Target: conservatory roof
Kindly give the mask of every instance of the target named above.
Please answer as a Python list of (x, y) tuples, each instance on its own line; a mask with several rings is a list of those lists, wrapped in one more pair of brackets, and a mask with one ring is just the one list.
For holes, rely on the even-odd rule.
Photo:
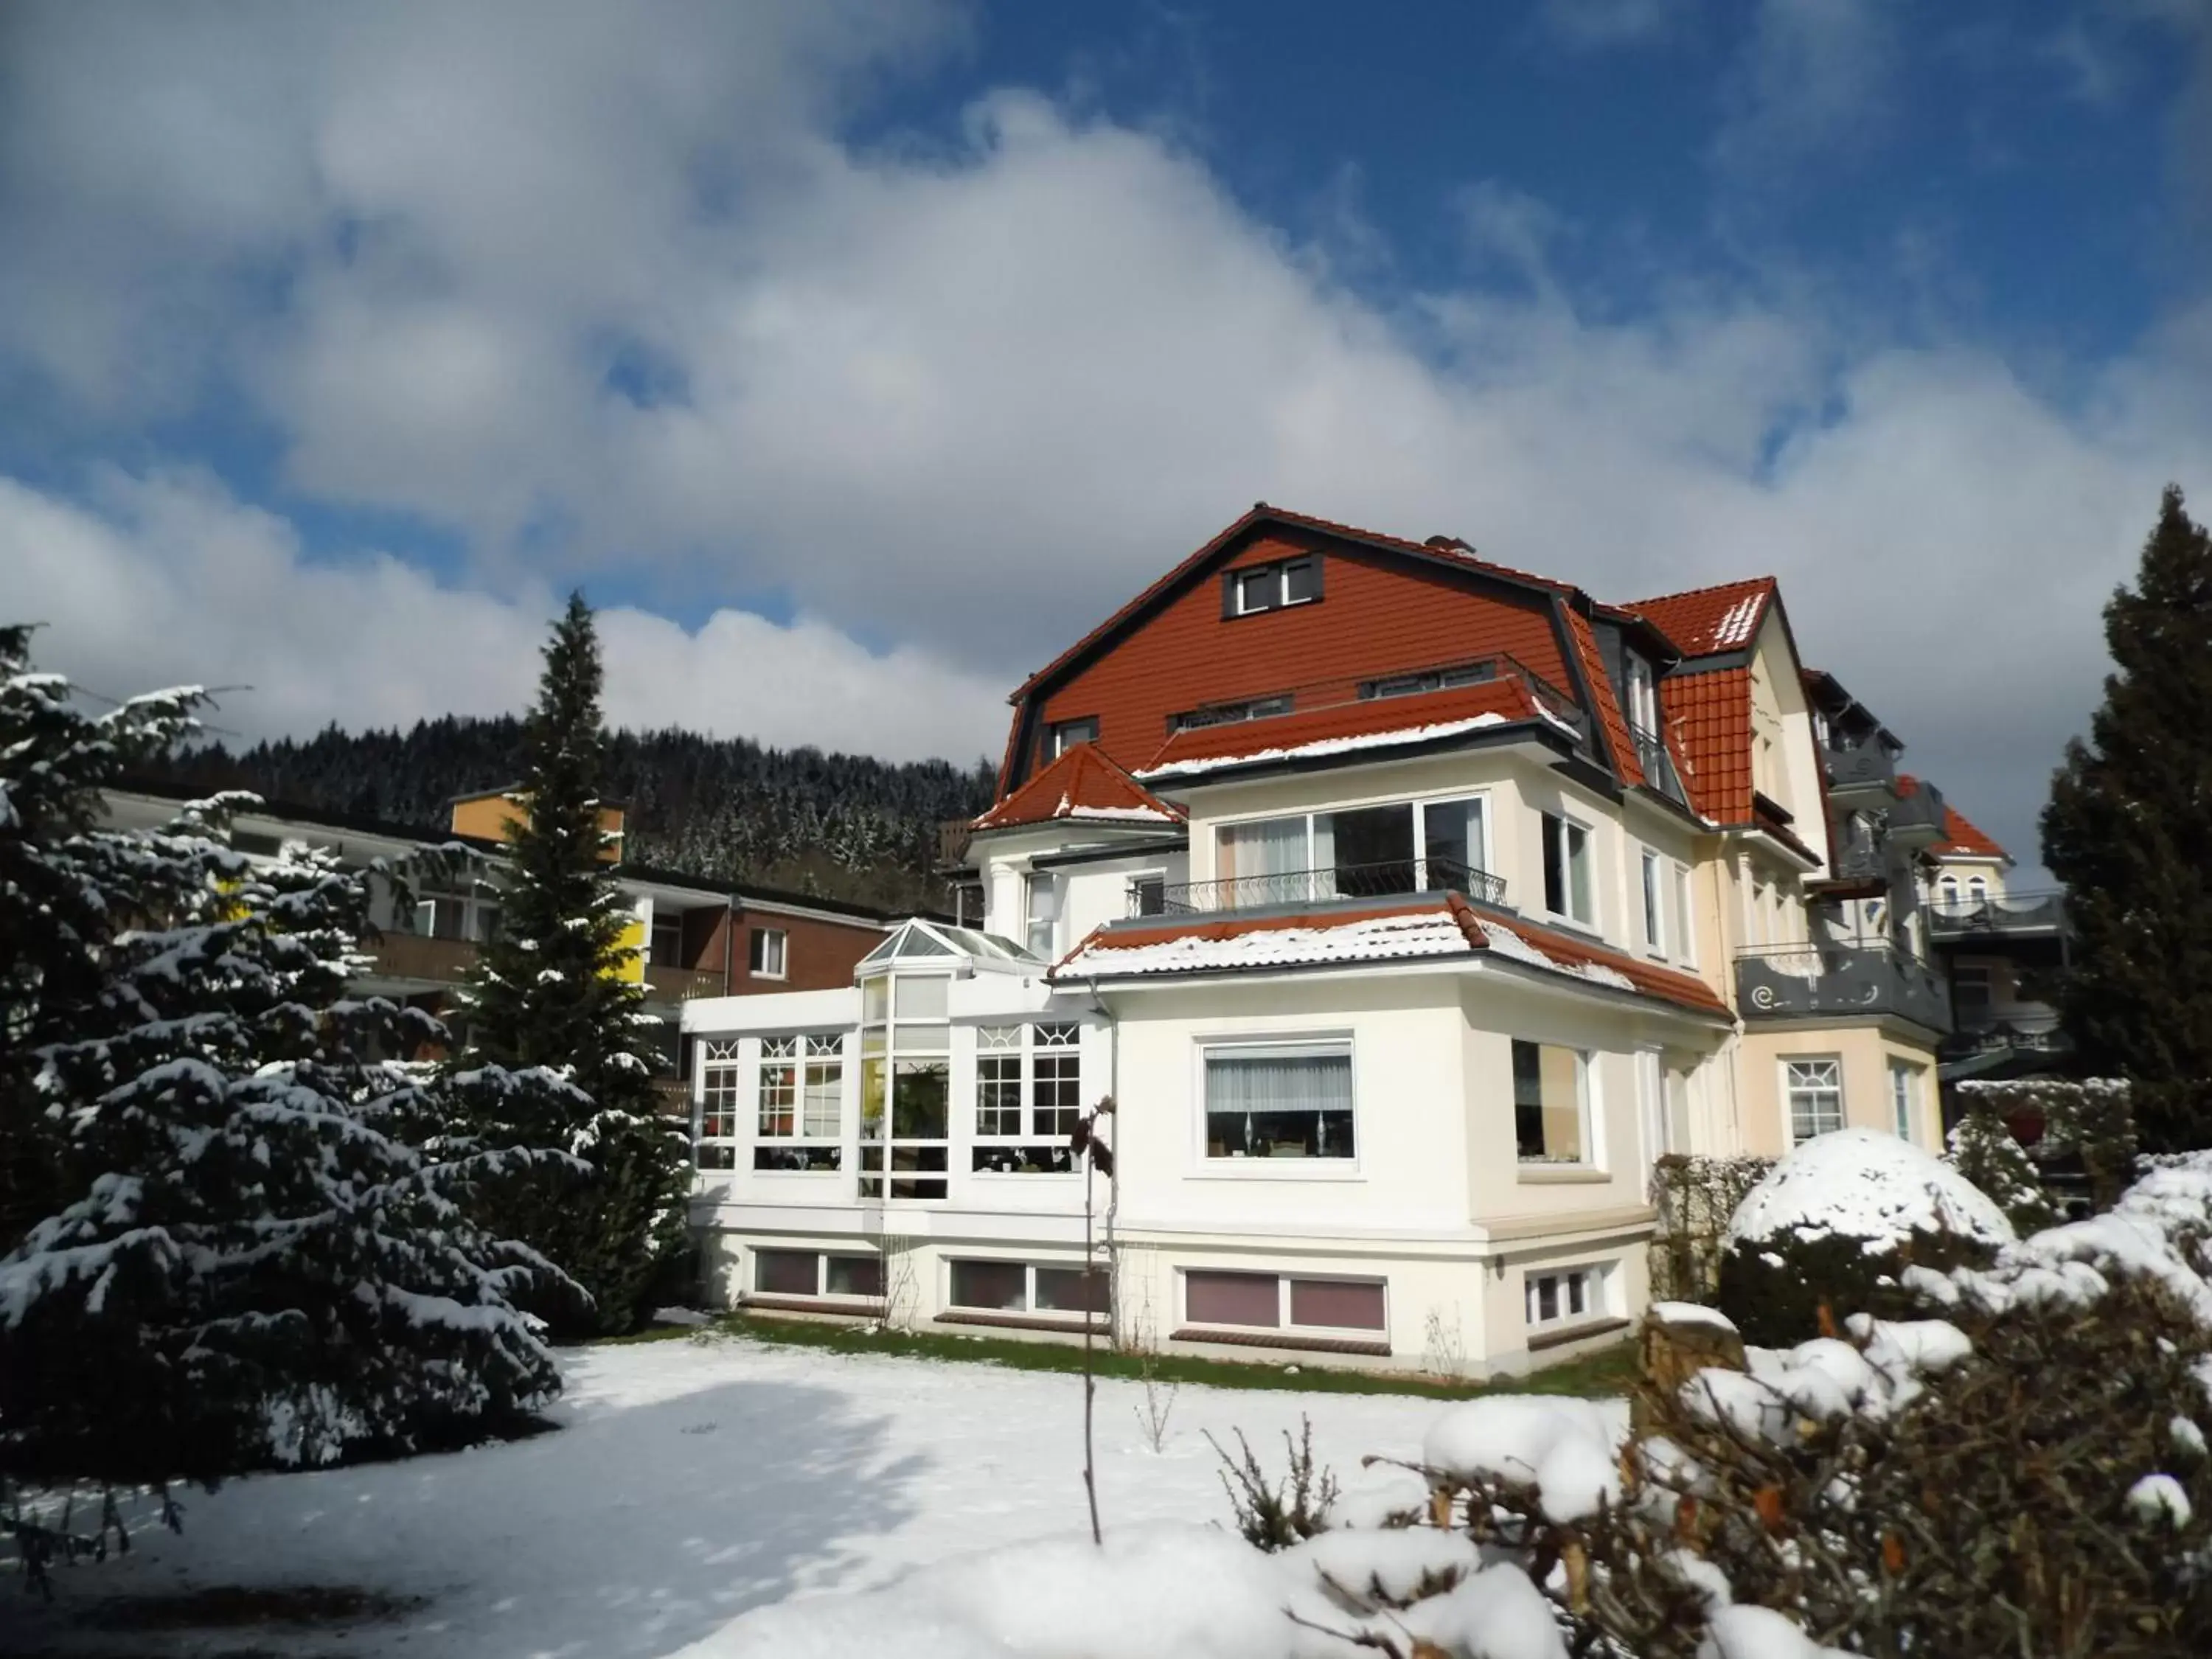
[(898, 924), (885, 940), (862, 958), (857, 969), (861, 975), (883, 970), (898, 963), (929, 960), (947, 963), (955, 959), (966, 959), (978, 965), (1043, 969), (1047, 964), (1010, 939), (979, 930), (915, 917)]

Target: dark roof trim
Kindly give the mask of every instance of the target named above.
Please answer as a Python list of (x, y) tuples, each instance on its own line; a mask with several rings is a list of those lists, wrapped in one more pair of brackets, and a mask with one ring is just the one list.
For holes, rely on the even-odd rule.
[(1056, 868), (1135, 858), (1147, 858), (1167, 853), (1182, 852), (1188, 849), (1188, 835), (1128, 842), (1116, 847), (1087, 848), (1035, 857), (1030, 861), (1033, 868)]

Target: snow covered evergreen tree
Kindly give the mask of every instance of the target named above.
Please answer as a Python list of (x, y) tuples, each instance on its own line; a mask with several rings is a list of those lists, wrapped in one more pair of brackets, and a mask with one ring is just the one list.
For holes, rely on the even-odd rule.
[(540, 1166), (486, 1185), (486, 1220), (540, 1250), (586, 1290), (596, 1305), (590, 1326), (580, 1327), (562, 1307), (539, 1309), (562, 1334), (632, 1329), (648, 1312), (655, 1279), (683, 1243), (690, 1169), (685, 1132), (659, 1112), (652, 1076), (659, 1061), (641, 985), (627, 975), (635, 957), (623, 938), (631, 914), (615, 882), (599, 822), (606, 743), (601, 723), (602, 668), (591, 610), (576, 593), (546, 647), (539, 696), (526, 725), (526, 769), (500, 874), (501, 930), (485, 947), (465, 997), (469, 1041), (459, 1064), (553, 1068), (575, 1085), (573, 1091), (514, 1091), (466, 1125), (489, 1145), (556, 1149), (584, 1159), (591, 1172), (580, 1182)]
[(2075, 940), (2060, 997), (2063, 1019), (2087, 1070), (2130, 1079), (2137, 1128), (2148, 1151), (2212, 1146), (2212, 862), (2203, 852), (2212, 814), (2212, 535), (2186, 515), (2180, 489), (2170, 487), (2143, 552), (2136, 587), (2119, 589), (2105, 609), (2106, 635), (2114, 664), (2087, 742), (2071, 742), (2042, 820), (2045, 864), (2067, 886)]
[(75, 707), (64, 678), (35, 672), (29, 657), (30, 628), (0, 626), (0, 1253), (66, 1198), (65, 1137), (35, 1085), (36, 1055), (45, 1043), (69, 1032), (75, 1012), (98, 994), (107, 944), (137, 903), (151, 897), (140, 886), (148, 872), (129, 848), (91, 835), (100, 814), (99, 790), (131, 768), (150, 762), (196, 727), (191, 711), (206, 700), (195, 687), (151, 694), (94, 716)]

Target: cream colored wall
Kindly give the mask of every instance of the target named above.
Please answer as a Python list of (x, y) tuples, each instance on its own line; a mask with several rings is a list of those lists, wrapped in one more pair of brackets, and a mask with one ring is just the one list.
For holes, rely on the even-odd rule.
[(1955, 879), (1961, 902), (1972, 899), (1970, 883), (1978, 877), (1985, 884), (1987, 897), (2003, 898), (2007, 890), (2005, 862), (2000, 860), (1954, 857), (1941, 858), (1936, 869), (1925, 878), (1925, 896), (1931, 901), (1942, 896), (1942, 879), (1948, 875)]
[(1741, 1151), (1749, 1155), (1777, 1157), (1790, 1149), (1787, 1108), (1781, 1077), (1784, 1058), (1835, 1057), (1840, 1060), (1845, 1125), (1893, 1132), (1887, 1067), (1893, 1058), (1921, 1068), (1913, 1141), (1933, 1154), (1943, 1151), (1934, 1053), (1895, 1039), (1871, 1023), (1856, 1026), (1748, 1030), (1740, 1042), (1738, 1071), (1744, 1103)]
[[(1097, 827), (1070, 824), (995, 836), (978, 849), (985, 896), (985, 929), (1019, 943), (1026, 940), (1027, 878), (1035, 858), (1103, 844)], [(1171, 884), (1188, 879), (1188, 860), (1182, 854), (1153, 854), (1065, 866), (1050, 872), (1060, 885), (1061, 907), (1053, 956), (1064, 955), (1097, 927), (1127, 915), (1127, 884), (1134, 874), (1158, 871)]]

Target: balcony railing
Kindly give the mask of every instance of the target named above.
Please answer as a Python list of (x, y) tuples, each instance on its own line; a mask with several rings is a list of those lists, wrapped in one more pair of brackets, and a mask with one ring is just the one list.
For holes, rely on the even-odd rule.
[(1960, 939), (1992, 935), (2021, 934), (2048, 935), (2058, 933), (2065, 926), (2064, 892), (2057, 889), (1996, 896), (1938, 898), (1929, 902), (1924, 912), (1929, 936), (1935, 939)]
[(726, 992), (726, 980), (720, 969), (697, 969), (648, 963), (644, 973), (647, 989), (660, 1000), (679, 1001), (725, 995)]
[(1944, 1060), (1955, 1060), (1982, 1054), (2006, 1051), (2020, 1053), (2060, 1054), (2071, 1051), (2071, 1041), (2053, 1016), (2028, 1016), (2013, 1019), (1996, 1019), (1985, 1014), (1978, 1019), (1961, 1015), (1961, 1028), (1943, 1041), (1938, 1052)]
[(1896, 793), (1896, 757), (1889, 747), (1872, 735), (1856, 743), (1836, 735), (1822, 749), (1831, 793), (1840, 799)]
[(1919, 845), (1942, 840), (1946, 834), (1946, 809), (1942, 792), (1923, 778), (1918, 782), (1912, 793), (1899, 800), (1887, 813), (1887, 832), (1894, 839), (1909, 845)]
[(1740, 953), (1735, 965), (1741, 1011), (1747, 1019), (1890, 1014), (1905, 1018), (1942, 1032), (1953, 1026), (1948, 988), (1940, 972), (1917, 957), (1889, 945), (1819, 945), (1754, 949)]
[[(1159, 912), (1172, 916), (1455, 890), (1478, 902), (1501, 908), (1506, 902), (1505, 879), (1450, 859), (1398, 860), (1236, 877), (1203, 882), (1166, 884), (1158, 901)], [(1140, 896), (1132, 890), (1129, 915), (1152, 914), (1139, 908)]]
[(1662, 738), (1637, 727), (1631, 727), (1639, 767), (1650, 786), (1679, 803), (1686, 805), (1686, 794), (1671, 756)]
[(372, 971), (378, 977), (451, 983), (460, 981), (477, 961), (478, 947), (472, 940), (389, 931), (362, 948), (375, 964)]

